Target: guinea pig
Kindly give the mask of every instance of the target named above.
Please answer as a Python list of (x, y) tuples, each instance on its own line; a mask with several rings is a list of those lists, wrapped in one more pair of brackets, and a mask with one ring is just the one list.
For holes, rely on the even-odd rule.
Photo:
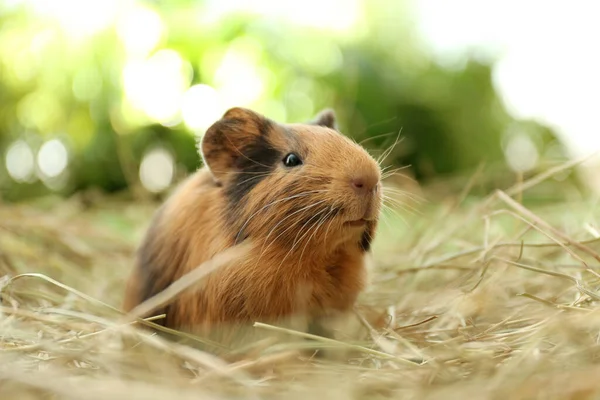
[(324, 109), (313, 121), (305, 123), (280, 124), (248, 109), (236, 107), (229, 110), (206, 131), (199, 146), (204, 166), (184, 181), (157, 211), (138, 251), (136, 264), (127, 284), (124, 307), (128, 311), (166, 288), (176, 280), (222, 251), (244, 241), (251, 243), (249, 253), (232, 266), (214, 271), (205, 277), (201, 289), (184, 292), (159, 312), (167, 314), (160, 324), (170, 328), (182, 330), (198, 327), (210, 329), (220, 324), (266, 322), (302, 314), (314, 323), (331, 315), (350, 311), (367, 282), (366, 258), (376, 231), (382, 202), (381, 171), (379, 165), (365, 149), (338, 131), (334, 111)]

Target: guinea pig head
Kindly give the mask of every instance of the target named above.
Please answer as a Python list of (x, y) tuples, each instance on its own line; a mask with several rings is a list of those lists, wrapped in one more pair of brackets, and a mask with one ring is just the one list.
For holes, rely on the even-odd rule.
[(201, 149), (205, 163), (218, 183), (222, 185), (227, 203), (227, 219), (233, 230), (236, 241), (248, 237), (290, 248), (290, 250), (306, 248), (311, 242), (313, 251), (354, 241), (366, 251), (374, 234), (382, 202), (381, 187), (381, 172), (378, 164), (362, 147), (337, 131), (334, 111), (324, 110), (310, 123), (280, 124), (247, 109), (233, 108), (226, 112), (222, 118), (209, 128), (203, 139)]

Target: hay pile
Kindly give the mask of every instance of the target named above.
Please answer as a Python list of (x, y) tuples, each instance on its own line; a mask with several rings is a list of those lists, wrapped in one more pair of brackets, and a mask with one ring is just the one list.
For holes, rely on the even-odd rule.
[[(129, 325), (121, 324), (118, 308), (134, 250), (154, 205), (106, 200), (86, 210), (76, 199), (52, 205), (0, 206), (0, 399), (151, 399), (298, 398), (358, 399), (539, 398), (597, 398), (600, 393), (600, 311), (600, 234), (596, 229), (600, 211), (594, 199), (575, 199), (566, 203), (525, 207), (519, 201), (521, 193), (549, 177), (550, 172), (513, 188), (479, 200), (464, 196), (444, 202), (431, 201), (421, 204), (417, 213), (387, 213), (375, 246), (376, 258), (371, 287), (361, 299), (356, 315), (363, 326), (359, 340), (343, 335), (336, 341), (317, 340), (313, 344), (348, 350), (352, 356), (337, 361), (315, 358), (298, 351), (304, 342), (261, 341), (247, 351), (243, 359), (231, 362), (194, 348), (170, 342)], [(272, 330), (277, 328), (263, 325), (255, 329)]]

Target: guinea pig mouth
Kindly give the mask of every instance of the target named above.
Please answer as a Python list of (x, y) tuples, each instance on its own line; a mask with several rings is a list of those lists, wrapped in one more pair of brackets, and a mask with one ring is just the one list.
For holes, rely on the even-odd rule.
[(362, 218), (361, 219), (350, 221), (345, 222), (346, 225), (355, 227), (359, 227), (363, 226), (368, 222), (366, 219)]

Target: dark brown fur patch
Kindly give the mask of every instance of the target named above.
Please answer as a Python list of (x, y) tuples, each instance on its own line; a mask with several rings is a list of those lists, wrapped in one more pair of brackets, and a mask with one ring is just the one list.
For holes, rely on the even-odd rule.
[(223, 117), (209, 128), (202, 139), (201, 148), (205, 164), (212, 170), (215, 180), (220, 181), (234, 166), (237, 159), (243, 156), (244, 149), (253, 143), (256, 139), (267, 135), (270, 128), (271, 122), (267, 119), (249, 110), (240, 108), (235, 108), (227, 111)]
[(335, 283), (339, 282), (342, 271), (341, 267), (338, 265), (333, 265), (326, 267), (326, 271), (331, 278), (334, 283)]
[(368, 223), (367, 227), (363, 233), (360, 244), (361, 249), (365, 252), (369, 252), (371, 248), (371, 244), (375, 231), (374, 225), (372, 222)]
[(249, 192), (261, 181), (267, 177), (269, 173), (275, 166), (282, 156), (270, 143), (268, 139), (267, 133), (262, 133), (255, 141), (250, 143), (240, 150), (242, 154), (234, 160), (234, 167), (236, 174), (226, 190), (227, 196), (232, 206), (236, 207), (240, 207), (240, 203)]
[(370, 251), (371, 245), (371, 238), (368, 232), (366, 231), (365, 231), (362, 236), (360, 244), (362, 250), (366, 252)]
[[(176, 258), (166, 258), (163, 246), (157, 236), (161, 233), (159, 226), (163, 210), (161, 207), (157, 212), (151, 224), (144, 241), (138, 250), (137, 259), (137, 268), (140, 275), (144, 277), (141, 281), (138, 294), (140, 303), (156, 295), (168, 287), (174, 279), (174, 274), (177, 270), (172, 266), (181, 264), (181, 253), (173, 253)], [(153, 315), (167, 314), (166, 318), (158, 320), (154, 323), (164, 326), (168, 324), (169, 314), (169, 305), (160, 309), (154, 310)]]

